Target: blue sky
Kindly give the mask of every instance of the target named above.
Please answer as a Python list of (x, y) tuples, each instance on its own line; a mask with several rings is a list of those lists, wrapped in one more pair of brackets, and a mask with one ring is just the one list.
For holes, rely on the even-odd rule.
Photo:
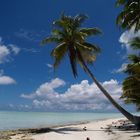
[[(84, 25), (86, 27), (99, 27), (103, 33), (101, 36), (94, 37), (89, 39), (90, 42), (98, 44), (101, 48), (102, 52), (98, 57), (93, 67), (90, 67), (100, 82), (110, 91), (114, 98), (122, 104), (118, 99), (121, 93), (121, 85), (122, 81), (125, 76), (121, 71), (125, 66), (127, 62), (126, 55), (131, 52), (131, 51), (128, 45), (128, 40), (134, 36), (133, 29), (129, 31), (125, 31), (121, 30), (116, 26), (115, 21), (116, 17), (120, 10), (120, 8), (116, 8), (114, 0), (101, 1), (97, 0), (63, 0), (59, 1), (53, 0), (50, 1), (46, 0), (26, 0), (22, 1), (16, 0), (11, 1), (7, 0), (1, 0), (0, 9), (0, 15), (1, 19), (0, 28), (0, 109), (5, 110), (49, 111), (86, 111), (84, 110), (93, 111), (103, 111), (103, 106), (106, 105), (107, 107), (106, 111), (114, 111), (114, 109), (104, 97), (100, 97), (101, 95), (96, 87), (82, 69), (79, 68), (79, 76), (76, 80), (72, 75), (68, 60), (63, 61), (58, 70), (54, 73), (52, 67), (53, 61), (50, 56), (50, 52), (54, 45), (55, 44), (50, 44), (44, 47), (40, 46), (40, 41), (49, 35), (52, 28), (52, 22), (58, 19), (61, 13), (64, 12), (68, 15), (72, 15), (73, 16), (80, 13), (87, 14), (89, 18)], [(129, 106), (129, 110), (134, 108)]]

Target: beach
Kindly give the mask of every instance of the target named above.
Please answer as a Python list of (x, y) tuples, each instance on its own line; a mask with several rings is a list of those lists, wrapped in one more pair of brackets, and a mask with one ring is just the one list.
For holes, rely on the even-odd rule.
[[(44, 128), (28, 129), (18, 130), (12, 131), (8, 131), (9, 133), (9, 139), (14, 140), (85, 140), (88, 138), (91, 140), (139, 140), (140, 138), (140, 132), (137, 130), (136, 130), (135, 126), (128, 121), (124, 118), (114, 118), (112, 119), (108, 119), (100, 120), (84, 123), (67, 125), (61, 126), (57, 126), (49, 128)], [(6, 136), (4, 139), (4, 135), (0, 140), (6, 140)], [(7, 132), (5, 130), (5, 136)], [(10, 132), (11, 132), (11, 136), (10, 137)]]

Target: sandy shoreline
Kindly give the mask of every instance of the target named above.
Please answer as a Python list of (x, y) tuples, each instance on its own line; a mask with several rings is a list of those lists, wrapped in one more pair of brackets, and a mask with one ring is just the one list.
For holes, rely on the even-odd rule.
[(12, 131), (6, 131), (0, 132), (0, 140), (9, 140), (7, 139), (16, 140), (86, 140), (87, 136), (88, 138), (89, 136), (90, 140), (139, 140), (140, 138), (140, 131), (135, 130), (137, 129), (129, 122), (125, 120), (127, 119), (121, 118), (117, 119), (114, 119), (100, 120), (92, 122), (85, 123), (83, 124), (65, 125), (60, 127), (46, 128), (38, 129), (40, 128), (34, 129), (29, 129)]

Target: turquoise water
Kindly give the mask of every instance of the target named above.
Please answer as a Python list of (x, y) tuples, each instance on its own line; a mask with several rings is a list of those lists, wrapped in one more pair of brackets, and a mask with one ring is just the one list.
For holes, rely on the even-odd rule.
[(48, 113), (40, 112), (16, 112), (4, 111), (0, 111), (0, 130), (6, 130), (24, 128), (29, 128), (44, 127), (48, 127), (58, 125), (60, 125), (74, 123), (88, 121), (92, 121), (102, 119), (113, 118), (122, 117), (122, 115), (118, 113), (65, 113), (54, 113), (46, 112)]

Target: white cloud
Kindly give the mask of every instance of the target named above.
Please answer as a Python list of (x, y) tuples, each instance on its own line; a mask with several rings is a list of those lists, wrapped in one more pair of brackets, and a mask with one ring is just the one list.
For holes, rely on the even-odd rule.
[(20, 47), (19, 49), (16, 45), (10, 44), (9, 46), (11, 47), (11, 51), (15, 54), (18, 54), (20, 51)]
[(17, 112), (17, 110), (21, 111), (25, 110), (23, 111), (28, 111), (32, 109), (32, 107), (26, 104), (16, 104), (10, 103), (9, 105), (8, 103), (8, 108), (10, 108), (10, 110), (16, 110)]
[(2, 70), (0, 70), (0, 85), (4, 85), (15, 84), (16, 82), (14, 79), (8, 76), (3, 75), (4, 73), (4, 71)]
[(0, 64), (8, 61), (8, 56), (10, 55), (10, 51), (5, 45), (1, 45), (0, 43)]
[(52, 68), (53, 68), (53, 65), (52, 65), (48, 63), (47, 65), (46, 63), (47, 67)]
[(4, 63), (9, 61), (12, 55), (15, 55), (19, 53), (20, 49), (16, 46), (12, 44), (8, 45), (3, 44), (2, 39), (0, 36), (0, 64)]
[(136, 51), (132, 50), (131, 46), (130, 48), (129, 42), (135, 37), (140, 36), (140, 30), (137, 32), (134, 31), (134, 27), (132, 28), (131, 29), (126, 31), (123, 33), (122, 34), (119, 39), (119, 41), (122, 45), (122, 47), (125, 47), (127, 52), (127, 54), (138, 53)]
[(62, 80), (58, 78), (55, 79), (51, 80), (50, 84), (49, 82), (47, 82), (41, 85), (40, 86), (33, 94), (25, 95), (27, 94), (22, 94), (21, 97), (26, 98), (32, 99), (38, 97), (43, 98), (46, 97), (44, 98), (48, 97), (48, 94), (50, 98), (52, 94), (52, 96), (58, 93), (54, 90), (57, 88), (61, 86), (65, 85), (65, 82)]
[(4, 85), (15, 84), (16, 82), (14, 79), (8, 76), (0, 76), (0, 85)]
[[(34, 108), (38, 109), (51, 110), (61, 110), (74, 111), (78, 110), (80, 111), (103, 110), (110, 110), (114, 108), (112, 106), (101, 92), (94, 83), (90, 84), (89, 84), (87, 80), (84, 80), (80, 82), (82, 83), (72, 85), (63, 93), (59, 93), (56, 88), (58, 88), (66, 84), (65, 83), (63, 80), (56, 78), (58, 79), (53, 79), (52, 81), (41, 85), (34, 93), (30, 94), (23, 94), (20, 96), (27, 99), (31, 99), (33, 103), (32, 103)], [(106, 81), (102, 83), (101, 83), (109, 92), (117, 102), (120, 102), (119, 98), (121, 94), (122, 91), (121, 86), (116, 80), (111, 79), (110, 81)]]
[(113, 70), (112, 73), (120, 73), (125, 71), (127, 67), (128, 63), (123, 63), (120, 68), (116, 69)]

